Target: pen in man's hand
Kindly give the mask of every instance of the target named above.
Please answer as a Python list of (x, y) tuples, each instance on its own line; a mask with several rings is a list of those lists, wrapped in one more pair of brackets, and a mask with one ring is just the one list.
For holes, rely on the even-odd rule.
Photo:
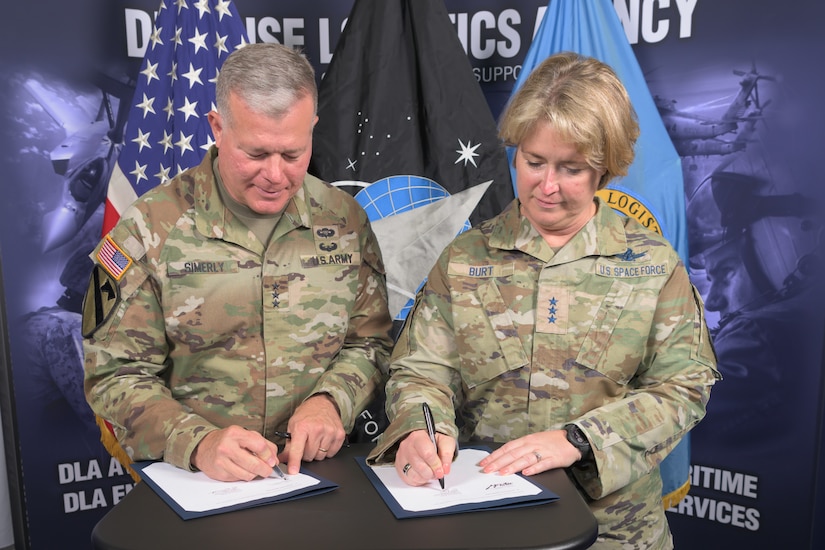
[[(273, 467), (273, 475), (270, 475), (270, 477), (278, 477), (283, 480), (287, 480), (286, 479), (285, 475), (278, 464)], [(277, 431), (273, 431), (274, 435), (288, 440), (291, 439), (291, 433), (287, 432)]]
[(279, 465), (275, 465), (274, 467), (273, 465), (273, 473), (268, 477), (277, 477), (281, 479), (282, 480), (286, 480), (286, 477), (282, 470), (281, 470)]
[[(423, 403), (423, 411), (425, 419), (426, 426), (428, 434), (433, 444), (436, 449), (436, 454), (438, 450), (435, 433), (435, 426), (431, 411), (427, 403)], [(444, 490), (445, 484), (443, 477), (438, 479), (441, 489)]]
[[(281, 479), (282, 480), (286, 480), (285, 474), (283, 472), (278, 464), (277, 464), (272, 467), (272, 473), (268, 476), (267, 477), (271, 478), (275, 478), (276, 477)], [(253, 455), (258, 456), (256, 453), (252, 453)]]

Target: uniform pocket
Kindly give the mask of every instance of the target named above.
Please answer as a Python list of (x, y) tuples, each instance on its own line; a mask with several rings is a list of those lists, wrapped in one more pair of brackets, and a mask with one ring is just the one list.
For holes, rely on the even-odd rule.
[(292, 274), (287, 278), (288, 300), (281, 303), (281, 313), (288, 313), (286, 319), (296, 334), (318, 336), (323, 334), (325, 339), (343, 340), (349, 324), (349, 313), (353, 307), (358, 287), (358, 266), (324, 266), (306, 270), (304, 274)]
[[(207, 348), (214, 345), (228, 346), (226, 340), (233, 332), (243, 330), (244, 324), (259, 315), (260, 305), (260, 267), (257, 265), (241, 269), (237, 260), (221, 260), (199, 261), (198, 260), (169, 262), (166, 267), (167, 282), (163, 289), (163, 308), (167, 333), (172, 340), (184, 343), (192, 350)], [(218, 325), (222, 330), (215, 330)]]
[[(495, 284), (491, 281), (484, 281), (472, 291), (466, 292), (451, 291), (452, 306), (457, 345), (461, 361), (462, 374), (469, 388), (473, 388), (498, 377), (503, 373), (520, 368), (528, 364), (528, 360), (509, 310)], [(461, 284), (454, 287), (461, 288)]]
[[(634, 289), (633, 285), (620, 280), (613, 280), (606, 293), (598, 295), (574, 293), (574, 302), (571, 306), (571, 321), (575, 311), (584, 313), (592, 318), (587, 329), (576, 359), (578, 364), (597, 371), (617, 383), (625, 384), (635, 375), (649, 334), (651, 317), (655, 307), (647, 308), (642, 304), (634, 301), (632, 307), (628, 308)], [(577, 325), (581, 328), (585, 319), (575, 319)], [(621, 326), (618, 320), (624, 315)]]

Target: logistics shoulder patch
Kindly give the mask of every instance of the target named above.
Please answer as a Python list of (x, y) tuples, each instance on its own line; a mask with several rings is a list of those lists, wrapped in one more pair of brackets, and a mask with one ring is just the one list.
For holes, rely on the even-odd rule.
[(93, 268), (87, 293), (83, 303), (82, 318), (82, 336), (87, 338), (93, 335), (97, 329), (105, 323), (120, 302), (120, 289), (117, 280), (101, 265), (96, 264)]
[(106, 235), (102, 244), (96, 255), (97, 262), (104, 267), (107, 272), (119, 282), (123, 275), (133, 263), (132, 259), (119, 247), (109, 235)]

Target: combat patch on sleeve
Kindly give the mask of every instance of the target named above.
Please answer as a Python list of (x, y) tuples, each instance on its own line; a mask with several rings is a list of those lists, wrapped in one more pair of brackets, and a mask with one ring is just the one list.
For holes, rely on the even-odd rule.
[(82, 320), (82, 336), (87, 338), (94, 334), (97, 329), (107, 321), (120, 302), (120, 289), (116, 279), (101, 265), (96, 264), (92, 272), (87, 293), (83, 303)]

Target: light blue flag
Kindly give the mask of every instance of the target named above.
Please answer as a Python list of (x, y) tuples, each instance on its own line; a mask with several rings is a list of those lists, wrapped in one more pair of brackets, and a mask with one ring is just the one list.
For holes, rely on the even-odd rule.
[[(626, 215), (634, 217), (669, 240), (687, 266), (688, 248), (684, 191), (681, 161), (667, 133), (638, 63), (610, 0), (551, 0), (525, 59), (513, 92), (519, 89), (534, 68), (550, 55), (563, 51), (572, 51), (598, 59), (612, 67), (625, 86), (638, 116), (641, 132), (636, 148), (636, 156), (627, 176), (613, 182), (605, 189), (597, 193), (615, 209)], [(666, 508), (673, 506), (686, 494), (689, 487), (689, 440), (687, 435), (662, 463), (663, 501)], [(514, 152), (512, 148), (507, 152), (511, 159)]]

